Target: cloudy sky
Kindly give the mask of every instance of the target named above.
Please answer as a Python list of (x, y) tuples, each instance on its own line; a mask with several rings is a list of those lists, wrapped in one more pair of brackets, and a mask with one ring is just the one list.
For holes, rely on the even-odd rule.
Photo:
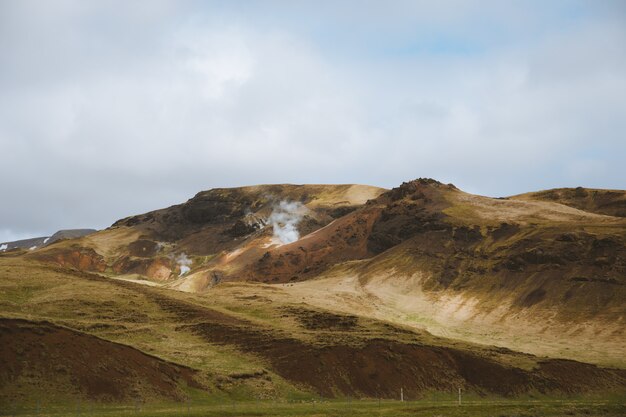
[(500, 196), (567, 185), (626, 189), (626, 1), (399, 1), (166, 1), (0, 0), (0, 241), (50, 234), (61, 228), (106, 227), (119, 218), (182, 202), (206, 188), (267, 183), (362, 183), (391, 187), (416, 177), (432, 177), (475, 193)]

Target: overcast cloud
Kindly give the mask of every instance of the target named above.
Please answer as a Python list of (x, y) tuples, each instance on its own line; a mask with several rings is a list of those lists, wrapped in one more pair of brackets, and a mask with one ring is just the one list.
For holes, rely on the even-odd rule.
[(622, 1), (429, 1), (261, 1), (257, 2), (143, 1), (0, 1), (0, 241), (50, 234), (61, 228), (104, 227), (122, 217), (183, 202), (202, 189), (263, 183), (362, 183), (390, 187), (417, 177), (432, 177), (475, 193), (498, 196), (563, 186), (626, 188), (626, 3)]

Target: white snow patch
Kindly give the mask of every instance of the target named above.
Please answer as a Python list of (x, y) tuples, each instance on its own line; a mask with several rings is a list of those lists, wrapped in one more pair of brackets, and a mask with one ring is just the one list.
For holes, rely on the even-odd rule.
[(45, 238), (43, 242), (43, 244), (46, 244), (50, 239), (50, 237), (46, 238)]
[(8, 247), (8, 245), (7, 244), (3, 244), (1, 245), (0, 246), (0, 251), (5, 251)]
[(33, 246), (28, 249), (31, 250), (31, 251), (36, 249), (37, 247), (38, 246)]

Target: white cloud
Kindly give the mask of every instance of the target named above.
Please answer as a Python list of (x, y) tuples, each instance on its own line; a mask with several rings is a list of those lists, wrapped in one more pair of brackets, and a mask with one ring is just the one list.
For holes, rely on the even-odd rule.
[[(587, 17), (561, 22), (556, 5), (542, 15), (525, 6), (478, 7), (474, 2), (462, 2), (456, 7), (401, 1), (386, 9), (376, 2), (355, 8), (355, 2), (336, 7), (293, 6), (288, 3), (228, 8), (162, 1), (157, 7), (120, 2), (92, 4), (69, 2), (0, 2), (0, 154), (0, 166), (6, 174), (0, 180), (0, 190), (6, 197), (0, 209), (0, 227), (14, 233), (50, 234), (63, 227), (103, 227), (124, 216), (180, 202), (202, 189), (257, 183), (288, 182), (355, 182), (391, 186), (415, 177), (432, 176), (477, 192), (500, 195), (587, 181), (584, 185), (621, 188), (626, 167), (609, 156), (626, 152), (622, 133), (626, 128), (626, 58), (622, 42), (626, 37), (624, 20), (598, 8)], [(456, 47), (449, 37), (477, 44), (475, 52), (447, 53)]]

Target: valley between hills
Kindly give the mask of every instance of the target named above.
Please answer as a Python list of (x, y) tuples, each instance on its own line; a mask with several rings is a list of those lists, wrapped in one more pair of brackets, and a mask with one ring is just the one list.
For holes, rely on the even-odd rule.
[(459, 390), (474, 398), (618, 398), (621, 405), (626, 394), (625, 316), (626, 310), (626, 191), (577, 188), (550, 190), (501, 198), (474, 195), (431, 179), (416, 179), (389, 190), (365, 185), (265, 185), (204, 191), (179, 205), (121, 219), (106, 229), (78, 237), (62, 238), (33, 249), (6, 245), (0, 257), (0, 402), (10, 404), (94, 402), (112, 404), (186, 401), (194, 399), (395, 399), (401, 390), (408, 400), (453, 395)]

